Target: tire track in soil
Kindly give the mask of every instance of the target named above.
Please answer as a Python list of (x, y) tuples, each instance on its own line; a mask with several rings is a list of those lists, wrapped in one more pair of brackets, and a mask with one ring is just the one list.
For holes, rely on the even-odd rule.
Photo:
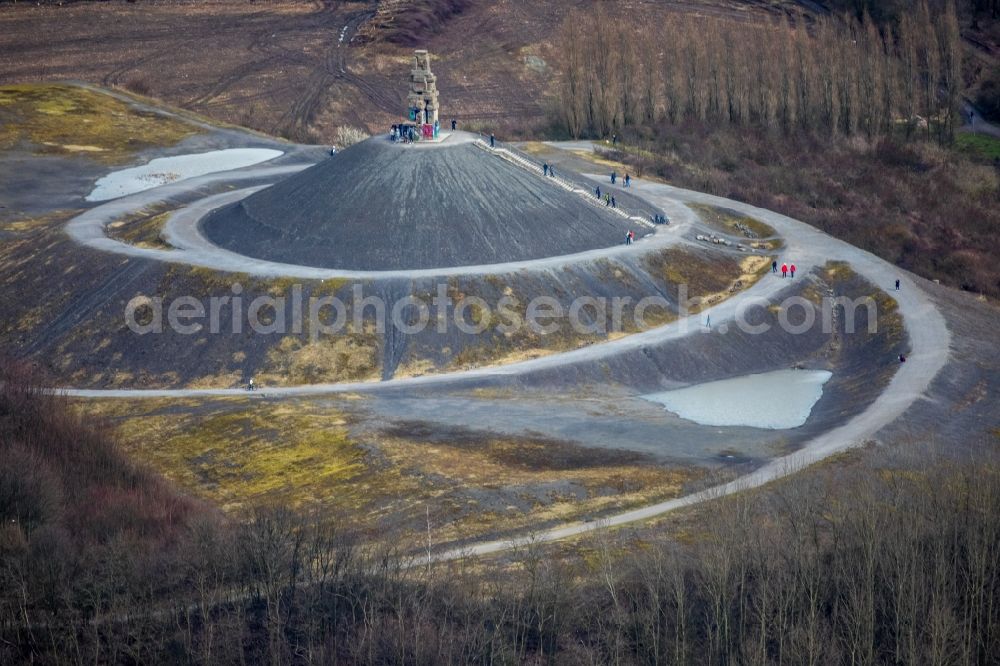
[[(240, 81), (254, 74), (264, 71), (273, 66), (273, 61), (276, 57), (282, 62), (292, 62), (296, 64), (309, 66), (313, 65), (313, 61), (302, 53), (281, 47), (279, 44), (269, 42), (280, 35), (300, 31), (303, 26), (297, 25), (283, 27), (275, 25), (260, 26), (260, 19), (268, 19), (270, 12), (262, 11), (249, 16), (238, 26), (230, 30), (247, 31), (252, 29), (252, 37), (246, 47), (247, 53), (254, 54), (257, 58), (244, 64), (217, 81), (210, 89), (186, 102), (188, 108), (212, 108), (236, 102), (243, 102), (273, 96), (278, 93), (295, 87), (299, 84), (292, 83), (277, 89), (271, 89), (238, 97), (233, 97), (223, 100), (218, 99)], [(281, 50), (276, 55), (275, 50)]]
[[(310, 123), (321, 101), (334, 79), (330, 71), (330, 63), (341, 44), (335, 41), (332, 46), (325, 48), (318, 67), (313, 59), (308, 59), (308, 64), (314, 68), (305, 84), (305, 91), (276, 122), (275, 127), (283, 129), (286, 136), (302, 141)], [(339, 22), (331, 22), (336, 13), (332, 11), (333, 4), (324, 2), (320, 10), (313, 15), (307, 26), (322, 31), (339, 27)], [(298, 64), (305, 64), (300, 53), (290, 53), (279, 45), (275, 46), (285, 52), (279, 56), (286, 62), (294, 62)], [(331, 36), (337, 33), (331, 31)]]

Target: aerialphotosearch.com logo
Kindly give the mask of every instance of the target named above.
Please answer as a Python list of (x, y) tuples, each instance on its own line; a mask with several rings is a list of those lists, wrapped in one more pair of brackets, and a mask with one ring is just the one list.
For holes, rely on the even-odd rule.
[(820, 324), (825, 335), (833, 332), (840, 317), (844, 333), (853, 333), (861, 311), (869, 333), (877, 333), (877, 307), (874, 298), (823, 297), (818, 304), (800, 295), (789, 296), (777, 304), (761, 297), (735, 296), (736, 304), (725, 321), (711, 322), (711, 311), (705, 310), (699, 298), (689, 298), (687, 285), (679, 284), (676, 301), (657, 294), (641, 298), (581, 296), (565, 302), (550, 296), (537, 296), (523, 303), (512, 295), (505, 295), (492, 304), (480, 297), (463, 295), (453, 299), (448, 283), (438, 283), (435, 294), (425, 297), (410, 295), (389, 302), (380, 295), (365, 294), (362, 284), (354, 284), (347, 300), (331, 295), (305, 297), (302, 284), (295, 284), (283, 295), (260, 294), (251, 299), (244, 296), (242, 284), (234, 283), (228, 294), (199, 299), (193, 296), (180, 296), (165, 303), (163, 297), (136, 296), (126, 304), (124, 315), (127, 327), (137, 335), (160, 334), (167, 329), (179, 335), (210, 334), (241, 334), (248, 330), (261, 335), (307, 334), (313, 339), (353, 331), (373, 331), (384, 335), (389, 324), (402, 335), (417, 335), (433, 326), (437, 333), (448, 333), (453, 326), (463, 334), (478, 335), (492, 329), (504, 335), (519, 333), (525, 326), (540, 336), (565, 330), (565, 321), (573, 332), (582, 335), (640, 332), (672, 321), (683, 333), (695, 325), (705, 331), (727, 332), (734, 326), (745, 334), (758, 335), (770, 331), (775, 323), (785, 333), (802, 334)]

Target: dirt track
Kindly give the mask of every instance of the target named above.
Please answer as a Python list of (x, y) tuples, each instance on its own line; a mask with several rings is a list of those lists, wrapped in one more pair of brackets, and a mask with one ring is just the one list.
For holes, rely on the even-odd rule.
[[(5, 4), (0, 19), (0, 84), (49, 80), (79, 80), (108, 87), (123, 87), (211, 117), (300, 141), (330, 143), (336, 127), (345, 124), (375, 129), (390, 125), (402, 115), (409, 48), (377, 43), (359, 44), (352, 36), (373, 13), (374, 2), (336, 2), (332, 0), (281, 0), (261, 5), (232, 0), (207, 3), (177, 0), (169, 2), (137, 3)], [(540, 72), (527, 66), (525, 53), (548, 59), (551, 36), (566, 15), (568, 4), (479, 1), (422, 44), (433, 51), (445, 116), (502, 127), (519, 127), (544, 121), (546, 95), (551, 86), (552, 68), (546, 64)], [(799, 14), (794, 1), (780, 5), (701, 0), (669, 4), (637, 0), (620, 5), (620, 11), (725, 16), (746, 20)]]

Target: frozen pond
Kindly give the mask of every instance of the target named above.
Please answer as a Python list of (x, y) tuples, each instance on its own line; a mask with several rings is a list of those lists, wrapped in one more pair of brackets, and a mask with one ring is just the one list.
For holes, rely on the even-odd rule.
[(788, 429), (803, 425), (809, 417), (812, 408), (822, 395), (823, 387), (833, 374), (827, 371), (807, 370), (781, 370), (700, 384), (680, 389), (644, 395), (644, 399), (664, 405), (670, 411), (685, 419), (708, 426), (745, 426), (773, 429)]
[(172, 156), (153, 159), (147, 164), (113, 172), (98, 180), (92, 192), (86, 197), (86, 201), (106, 201), (163, 185), (172, 182), (216, 172), (232, 170), (249, 166), (273, 159), (283, 154), (280, 150), (253, 148), (241, 148), (212, 151), (203, 153)]

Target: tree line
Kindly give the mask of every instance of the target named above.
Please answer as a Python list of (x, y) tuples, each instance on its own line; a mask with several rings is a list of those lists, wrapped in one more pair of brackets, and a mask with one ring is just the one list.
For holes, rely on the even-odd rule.
[(555, 42), (559, 72), (558, 116), (566, 131), (573, 136), (607, 136), (625, 127), (689, 121), (732, 126), (754, 125), (785, 133), (804, 132), (876, 136), (901, 133), (949, 139), (957, 126), (961, 88), (961, 39), (954, 5), (950, 1), (934, 12), (925, 0), (920, 0), (914, 12), (902, 14), (896, 26), (878, 25), (869, 18), (819, 17), (807, 26), (803, 21), (771, 22), (674, 15), (652, 22), (640, 16), (610, 15), (605, 7), (574, 12), (567, 18)]
[(0, 657), (0, 663), (407, 664), (471, 663), (758, 664), (987, 664), (1000, 648), (1000, 470), (995, 456), (963, 461), (942, 459), (914, 444), (912, 458), (868, 453), (860, 460), (801, 474), (765, 492), (741, 493), (681, 519), (674, 532), (602, 533), (573, 547), (580, 557), (561, 558), (550, 545), (529, 545), (495, 562), (465, 561), (414, 566), (406, 553), (360, 542), (347, 522), (268, 506), (232, 518), (183, 498), (161, 481), (129, 464), (106, 433), (93, 429), (63, 403), (0, 372)]

